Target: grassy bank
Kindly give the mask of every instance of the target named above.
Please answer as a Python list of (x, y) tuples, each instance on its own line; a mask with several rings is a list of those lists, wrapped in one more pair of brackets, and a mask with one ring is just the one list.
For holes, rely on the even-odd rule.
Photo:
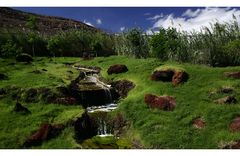
[[(124, 114), (133, 127), (129, 132), (129, 138), (137, 136), (146, 148), (218, 148), (224, 144), (240, 138), (240, 133), (232, 133), (227, 130), (230, 123), (236, 116), (240, 115), (240, 107), (239, 103), (232, 105), (218, 105), (212, 101), (225, 96), (225, 94), (216, 92), (220, 87), (234, 87), (233, 94), (239, 102), (240, 80), (223, 77), (223, 73), (227, 71), (239, 71), (240, 67), (213, 68), (201, 65), (183, 64), (172, 62), (161, 62), (156, 59), (137, 59), (115, 56), (105, 58), (101, 57), (92, 60), (84, 61), (79, 58), (56, 58), (52, 63), (46, 58), (36, 58), (32, 65), (28, 65), (21, 63), (10, 65), (14, 60), (0, 59), (0, 72), (8, 75), (9, 80), (0, 80), (0, 89), (12, 85), (23, 88), (54, 87), (61, 85), (66, 85), (78, 75), (77, 71), (63, 64), (64, 63), (77, 63), (83, 65), (94, 66), (98, 66), (102, 68), (101, 74), (108, 79), (115, 80), (126, 79), (135, 83), (136, 87), (131, 91), (126, 99), (120, 101), (118, 110)], [(83, 112), (81, 106), (68, 106), (52, 104), (47, 104), (42, 101), (35, 103), (21, 103), (28, 107), (32, 114), (24, 116), (12, 112), (15, 102), (9, 94), (0, 98), (0, 148), (19, 148), (27, 136), (37, 129), (42, 122), (61, 123), (78, 116)], [(189, 75), (188, 81), (182, 85), (175, 87), (169, 82), (151, 81), (149, 78), (153, 70), (161, 66), (161, 65), (175, 67), (185, 70)], [(148, 108), (144, 102), (144, 94), (149, 93), (160, 95), (168, 95), (176, 97), (176, 109), (172, 112), (167, 112), (159, 110), (152, 110)], [(73, 129), (69, 127), (64, 130), (59, 137), (49, 140), (36, 148), (74, 148), (81, 147), (75, 141), (73, 137), (74, 133)], [(108, 75), (107, 72), (108, 67), (114, 64), (126, 64), (129, 70), (127, 73)], [(202, 130), (196, 129), (192, 126), (192, 120), (200, 116), (206, 122), (206, 126)], [(47, 69), (41, 74), (35, 74), (30, 72), (37, 70)], [(215, 92), (213, 96), (209, 96), (210, 92)], [(69, 74), (68, 70), (72, 70), (73, 74)]]

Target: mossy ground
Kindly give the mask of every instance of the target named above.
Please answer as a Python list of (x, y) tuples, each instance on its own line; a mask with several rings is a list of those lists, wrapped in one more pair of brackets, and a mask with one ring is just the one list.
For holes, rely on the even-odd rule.
[[(174, 62), (161, 62), (156, 59), (138, 59), (116, 56), (111, 57), (101, 57), (84, 61), (79, 58), (55, 58), (53, 62), (49, 62), (48, 58), (35, 58), (34, 65), (27, 65), (23, 63), (17, 63), (14, 65), (8, 65), (15, 60), (5, 59), (0, 59), (0, 72), (7, 74), (10, 80), (0, 80), (0, 87), (5, 87), (11, 85), (15, 85), (22, 88), (53, 87), (67, 84), (78, 75), (77, 71), (66, 66), (62, 63), (77, 63), (83, 65), (94, 66), (98, 66), (102, 68), (101, 74), (106, 78), (110, 80), (117, 80), (126, 79), (135, 83), (136, 87), (129, 93), (128, 97), (120, 101), (118, 111), (122, 112), (132, 125), (129, 134), (129, 140), (132, 136), (136, 136), (146, 148), (169, 148), (173, 149), (186, 148), (218, 148), (224, 144), (240, 138), (240, 132), (232, 133), (227, 130), (230, 123), (236, 116), (240, 116), (240, 103), (233, 105), (219, 105), (213, 102), (217, 98), (225, 96), (226, 94), (216, 92), (213, 96), (209, 96), (210, 92), (222, 87), (226, 86), (235, 88), (233, 93), (240, 102), (240, 80), (224, 77), (223, 73), (228, 71), (239, 71), (240, 67), (213, 68), (201, 65), (181, 64)], [(20, 148), (20, 146), (29, 134), (37, 129), (42, 122), (58, 123), (65, 122), (69, 119), (80, 115), (83, 110), (78, 106), (68, 106), (49, 104), (43, 102), (35, 103), (21, 103), (28, 108), (33, 113), (29, 115), (22, 115), (11, 112), (16, 102), (7, 95), (0, 100), (0, 148)], [(170, 82), (152, 81), (149, 78), (152, 72), (163, 65), (173, 67), (180, 67), (189, 74), (189, 78), (187, 82), (174, 88)], [(177, 106), (175, 110), (171, 112), (167, 112), (159, 110), (152, 110), (148, 108), (144, 102), (144, 94), (149, 93), (160, 95), (168, 95), (176, 97)], [(48, 141), (35, 148), (80, 148), (80, 145), (75, 142), (73, 128), (69, 127), (64, 130), (59, 137)], [(107, 70), (109, 66), (114, 64), (126, 64), (129, 70), (128, 72), (119, 74), (107, 75)], [(206, 127), (200, 130), (196, 129), (192, 126), (192, 120), (200, 116), (206, 123)], [(40, 74), (36, 74), (30, 72), (34, 70), (42, 70), (43, 68), (48, 70)], [(71, 70), (73, 75), (66, 71)]]

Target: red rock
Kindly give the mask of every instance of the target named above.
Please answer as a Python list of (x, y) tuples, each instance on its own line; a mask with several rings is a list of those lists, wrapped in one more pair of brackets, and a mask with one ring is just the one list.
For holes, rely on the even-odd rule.
[(203, 129), (205, 126), (205, 122), (200, 118), (196, 118), (198, 119), (194, 119), (193, 122), (193, 126), (198, 129)]
[(176, 102), (174, 97), (168, 96), (157, 96), (150, 94), (146, 94), (144, 98), (146, 104), (151, 108), (157, 108), (161, 110), (168, 111), (173, 111), (176, 106)]
[(228, 77), (239, 79), (240, 79), (240, 72), (225, 72), (224, 75)]
[(240, 117), (238, 117), (234, 119), (231, 123), (229, 127), (229, 129), (231, 132), (235, 132), (240, 131)]
[(170, 70), (156, 70), (158, 71), (154, 71), (150, 78), (151, 80), (156, 81), (161, 81), (168, 82), (172, 81), (172, 78), (174, 74), (174, 71)]
[(114, 65), (113, 65), (109, 67), (107, 72), (109, 75), (114, 74), (123, 73), (128, 71), (128, 69), (126, 65), (118, 64)]
[(188, 77), (188, 74), (186, 72), (182, 71), (176, 71), (173, 76), (172, 78), (172, 82), (173, 86), (176, 86), (182, 83), (187, 81)]
[(47, 140), (54, 137), (59, 134), (64, 127), (65, 126), (58, 124), (60, 125), (53, 125), (46, 123), (45, 123), (41, 125), (39, 129), (28, 138), (24, 144), (24, 146), (28, 147), (30, 146), (39, 145), (45, 140)]

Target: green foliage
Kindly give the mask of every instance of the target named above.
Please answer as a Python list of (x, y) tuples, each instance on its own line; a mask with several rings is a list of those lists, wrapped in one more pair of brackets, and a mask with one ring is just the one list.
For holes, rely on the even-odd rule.
[(15, 44), (12, 40), (7, 40), (7, 41), (6, 43), (1, 45), (1, 50), (0, 50), (1, 52), (0, 56), (5, 57), (13, 57), (22, 52), (22, 49), (21, 48), (17, 48), (16, 42)]
[(132, 56), (136, 58), (144, 58), (148, 57), (149, 53), (148, 40), (147, 36), (145, 35), (141, 29), (136, 28), (132, 29), (131, 29), (126, 32), (123, 32), (122, 34), (115, 36), (115, 49), (119, 55), (127, 55)]
[(37, 20), (36, 16), (30, 15), (27, 20), (26, 25), (29, 29), (34, 30), (38, 29), (37, 28)]

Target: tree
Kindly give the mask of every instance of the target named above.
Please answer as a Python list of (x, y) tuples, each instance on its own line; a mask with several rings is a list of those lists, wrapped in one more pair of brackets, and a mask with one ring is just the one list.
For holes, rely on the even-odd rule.
[(37, 25), (37, 20), (35, 16), (31, 15), (30, 15), (28, 19), (27, 18), (26, 26), (31, 30), (29, 34), (28, 35), (28, 41), (32, 46), (32, 52), (34, 58), (35, 54), (34, 44), (37, 37), (36, 35)]

